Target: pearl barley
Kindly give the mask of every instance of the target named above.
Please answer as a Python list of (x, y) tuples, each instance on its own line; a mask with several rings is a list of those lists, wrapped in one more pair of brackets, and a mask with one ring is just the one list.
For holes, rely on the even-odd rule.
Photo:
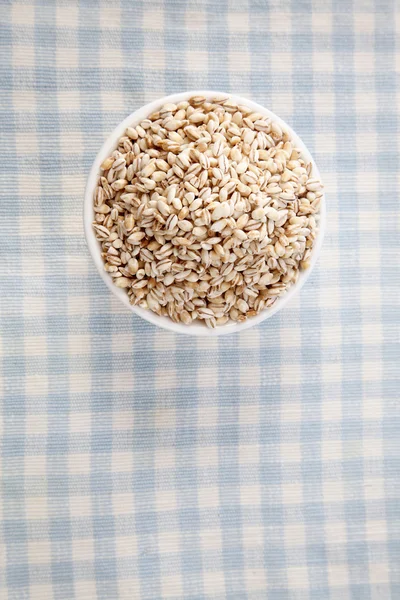
[(197, 96), (186, 102), (165, 105), (140, 123), (130, 126), (119, 140), (116, 150), (101, 163), (101, 174), (94, 195), (95, 220), (93, 226), (101, 247), (106, 270), (119, 288), (126, 290), (132, 303), (185, 324), (201, 319), (209, 327), (221, 326), (230, 321), (242, 321), (269, 307), (297, 280), (299, 269), (306, 269), (317, 233), (322, 186), (288, 133), (276, 123), (227, 97), (210, 100)]

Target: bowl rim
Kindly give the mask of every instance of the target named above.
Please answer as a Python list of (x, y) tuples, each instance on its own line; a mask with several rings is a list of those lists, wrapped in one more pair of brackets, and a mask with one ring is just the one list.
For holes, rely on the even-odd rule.
[(113, 283), (112, 279), (104, 270), (104, 264), (100, 251), (100, 244), (96, 238), (92, 227), (93, 217), (93, 194), (100, 171), (100, 166), (103, 161), (115, 148), (118, 138), (122, 136), (128, 126), (138, 123), (165, 103), (177, 103), (188, 100), (191, 96), (203, 96), (207, 98), (227, 96), (239, 104), (246, 105), (254, 111), (263, 114), (276, 122), (289, 132), (295, 142), (296, 146), (300, 148), (305, 158), (312, 163), (314, 175), (320, 179), (320, 173), (317, 165), (307, 147), (298, 135), (282, 118), (263, 106), (247, 98), (234, 94), (210, 90), (190, 90), (183, 92), (175, 93), (155, 100), (139, 108), (133, 112), (117, 125), (102, 145), (93, 162), (87, 181), (85, 190), (83, 216), (85, 237), (90, 254), (100, 276), (111, 292), (132, 312), (154, 325), (173, 332), (200, 337), (211, 337), (239, 332), (254, 326), (271, 317), (284, 308), (301, 289), (311, 275), (320, 253), (325, 232), (326, 224), (326, 213), (325, 192), (322, 196), (319, 215), (319, 228), (309, 261), (310, 265), (308, 269), (300, 272), (297, 282), (269, 308), (262, 311), (257, 315), (239, 323), (230, 323), (211, 329), (196, 323), (189, 325), (174, 322), (166, 316), (160, 316), (147, 309), (131, 305), (125, 290), (116, 287)]

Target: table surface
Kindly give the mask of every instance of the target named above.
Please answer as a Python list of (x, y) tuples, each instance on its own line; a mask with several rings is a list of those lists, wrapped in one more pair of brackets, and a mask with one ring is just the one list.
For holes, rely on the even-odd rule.
[[(399, 130), (400, 4), (393, 0), (229, 0), (101, 1), (12, 0), (1, 2), (0, 112), (2, 121), (0, 225), (2, 229), (0, 292), (2, 416), (2, 500), (0, 544), (0, 597), (5, 600), (224, 600), (394, 600), (400, 597), (399, 409), (398, 282)], [(82, 207), (85, 180), (97, 150), (114, 126), (140, 105), (169, 93), (197, 87), (241, 94), (268, 107), (294, 127), (315, 156), (327, 187), (328, 229), (319, 265), (300, 295), (280, 313), (257, 328), (219, 339), (194, 339), (159, 330), (131, 314), (110, 294), (93, 267), (83, 238)]]

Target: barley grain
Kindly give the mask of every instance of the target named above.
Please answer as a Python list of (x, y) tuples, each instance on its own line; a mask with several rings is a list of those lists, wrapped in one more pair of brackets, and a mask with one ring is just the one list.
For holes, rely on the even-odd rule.
[(93, 228), (101, 246), (106, 270), (119, 288), (127, 290), (130, 302), (188, 325), (197, 319), (213, 329), (230, 321), (240, 322), (266, 309), (297, 280), (299, 270), (309, 268), (311, 253), (318, 231), (318, 213), (322, 195), (322, 183), (312, 174), (312, 168), (279, 125), (226, 97), (207, 101), (201, 96), (177, 104), (167, 104), (138, 124), (128, 127), (118, 143), (116, 150), (101, 163), (102, 172), (93, 198), (95, 218)]

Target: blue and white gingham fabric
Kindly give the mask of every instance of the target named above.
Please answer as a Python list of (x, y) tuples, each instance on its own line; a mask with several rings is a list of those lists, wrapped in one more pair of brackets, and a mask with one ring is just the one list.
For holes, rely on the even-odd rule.
[[(0, 359), (2, 405), (1, 459), (0, 599), (9, 600), (399, 600), (400, 594), (399, 268), (398, 206), (399, 194), (400, 4), (395, 0), (151, 0), (2, 0), (0, 45), (1, 182)], [(131, 314), (106, 290), (89, 257), (81, 227), (84, 184), (93, 159), (106, 136), (125, 116), (144, 103), (178, 90), (213, 88), (246, 96), (267, 106), (290, 123), (315, 155), (327, 188), (328, 230), (318, 267), (299, 296), (280, 313), (257, 328), (220, 339), (194, 339), (159, 330)]]

